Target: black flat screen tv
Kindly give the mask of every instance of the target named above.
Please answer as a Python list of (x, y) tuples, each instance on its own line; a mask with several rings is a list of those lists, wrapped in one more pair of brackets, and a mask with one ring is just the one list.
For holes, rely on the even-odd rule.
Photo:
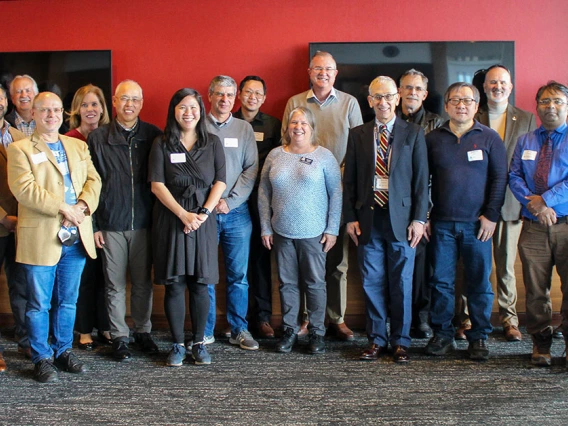
[(99, 87), (103, 90), (109, 113), (112, 111), (112, 73), (111, 69), (112, 61), (110, 50), (77, 50), (73, 51), (48, 51), (26, 52), (0, 52), (0, 82), (7, 89), (11, 80), (17, 75), (28, 74), (36, 80), (40, 91), (52, 91), (61, 96), (65, 110), (69, 111), (73, 97), (77, 89), (90, 83)]
[[(367, 102), (368, 84), (379, 75), (391, 76), (399, 85), (399, 78), (406, 70), (414, 68), (424, 73), (429, 78), (428, 89), (429, 93), (424, 105), (426, 109), (445, 116), (443, 105), (443, 96), (448, 86), (457, 81), (472, 82), (475, 72), (495, 64), (505, 65), (511, 72), (514, 80), (514, 41), (477, 41), (473, 42), (324, 42), (313, 42), (309, 44), (310, 59), (316, 51), (325, 51), (331, 53), (336, 60), (339, 72), (336, 79), (335, 87), (354, 96), (358, 99), (363, 115), (364, 121), (371, 121), (375, 117)], [(511, 101), (514, 105), (514, 91), (511, 95)]]

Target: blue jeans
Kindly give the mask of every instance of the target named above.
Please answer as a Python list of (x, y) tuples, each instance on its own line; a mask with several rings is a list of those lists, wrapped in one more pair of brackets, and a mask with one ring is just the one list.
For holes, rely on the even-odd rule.
[[(247, 202), (246, 202), (226, 214), (217, 214), (218, 239), (223, 252), (226, 277), (227, 298), (226, 302), (227, 312), (227, 319), (233, 334), (237, 334), (248, 329), (248, 323), (246, 319), (248, 308), (248, 281), (247, 276), (251, 234), (252, 234), (252, 224)], [(205, 336), (213, 336), (216, 319), (216, 306), (215, 285), (209, 285), (210, 305), (205, 331)]]
[[(32, 353), (32, 361), (36, 363), (43, 359), (60, 356), (65, 350), (72, 348), (73, 338), (73, 331), (76, 313), (76, 308), (82, 272), (86, 261), (86, 253), (82, 244), (78, 243), (71, 246), (63, 246), (59, 262), (53, 266), (46, 266), (21, 264), (26, 277), (28, 299), (26, 309), (26, 322)], [(50, 347), (48, 342), (50, 329), (53, 335)]]
[(492, 331), (490, 320), (494, 295), (490, 281), (490, 275), (492, 268), (492, 241), (481, 242), (477, 237), (481, 222), (433, 221), (431, 245), (432, 252), (433, 274), (430, 283), (432, 292), (431, 317), (432, 327), (435, 334), (444, 337), (453, 337), (455, 332), (452, 322), (454, 316), (455, 298), (455, 281), (457, 261), (461, 255), (463, 260), (465, 276), (465, 292), (468, 302), (468, 308), (472, 326), (471, 330), (465, 331), (469, 342), (480, 339), (487, 339), (488, 334)]

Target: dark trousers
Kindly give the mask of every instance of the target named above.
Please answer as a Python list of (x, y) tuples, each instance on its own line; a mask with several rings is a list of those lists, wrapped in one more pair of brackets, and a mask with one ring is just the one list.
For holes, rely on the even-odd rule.
[(27, 349), (30, 345), (27, 332), (26, 321), (27, 289), (25, 275), (21, 265), (15, 261), (15, 235), (12, 233), (5, 237), (0, 237), (0, 265), (4, 265), (9, 294), (10, 304), (14, 319), (15, 327), (15, 335), (19, 346)]
[(422, 238), (416, 248), (415, 253), (412, 296), (412, 326), (417, 327), (422, 323), (429, 323), (430, 298), (430, 292), (429, 279), (431, 275), (431, 262), (429, 256), (429, 247), (425, 238)]
[(252, 224), (252, 235), (250, 245), (248, 276), (251, 307), (251, 311), (250, 319), (258, 323), (263, 322), (269, 322), (272, 314), (272, 281), (271, 258), (271, 251), (267, 249), (263, 246), (261, 236), (260, 221), (258, 209), (258, 191), (256, 187), (251, 194), (248, 201)]
[(166, 285), (164, 303), (165, 312), (169, 323), (172, 336), (174, 343), (184, 344), (185, 338), (184, 326), (186, 313), (185, 290), (187, 286), (190, 295), (189, 299), (191, 323), (192, 323), (193, 343), (203, 342), (204, 338), (204, 332), (209, 310), (209, 302), (208, 285), (193, 282), (188, 279), (187, 282), (178, 282)]
[(90, 334), (95, 327), (100, 332), (111, 330), (105, 300), (105, 285), (101, 254), (99, 251), (97, 259), (87, 258), (84, 270), (82, 275), (77, 306), (75, 325), (75, 329), (78, 333), (85, 334)]

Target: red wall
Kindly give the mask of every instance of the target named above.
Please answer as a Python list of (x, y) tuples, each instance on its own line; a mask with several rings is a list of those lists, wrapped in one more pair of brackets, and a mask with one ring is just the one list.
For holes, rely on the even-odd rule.
[(209, 1), (203, 0), (106, 0), (95, 2), (60, 0), (22, 0), (18, 1), (0, 1), (0, 15), (2, 19), (2, 51), (97, 49), (112, 49), (114, 84), (126, 78), (136, 79), (143, 86), (145, 101), (142, 119), (164, 126), (167, 104), (174, 91), (185, 86), (195, 87), (205, 95), (210, 79), (216, 74), (229, 74), (238, 81), (248, 74), (260, 74), (268, 84), (268, 97), (264, 111), (280, 117), (289, 96), (307, 89), (307, 67), (308, 45), (309, 41), (423, 41), (512, 40), (516, 42), (516, 106), (533, 111), (536, 88), (552, 78), (568, 84), (568, 32), (566, 26), (568, 15), (568, 0), (493, 0), (481, 1), (425, 0), (374, 1), (364, 0), (311, 2), (304, 0)]

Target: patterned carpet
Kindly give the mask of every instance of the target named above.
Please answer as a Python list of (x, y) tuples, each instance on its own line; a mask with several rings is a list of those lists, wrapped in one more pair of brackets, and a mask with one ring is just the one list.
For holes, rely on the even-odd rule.
[(412, 361), (409, 365), (396, 365), (388, 357), (371, 363), (358, 360), (359, 353), (366, 344), (365, 335), (357, 332), (355, 341), (348, 343), (328, 338), (326, 355), (315, 356), (306, 354), (304, 341), (290, 354), (274, 353), (275, 340), (260, 340), (261, 350), (257, 352), (244, 351), (222, 339), (209, 347), (214, 360), (211, 366), (196, 366), (188, 363), (179, 368), (166, 368), (164, 362), (169, 346), (169, 333), (155, 333), (162, 353), (153, 357), (134, 351), (134, 359), (127, 363), (117, 363), (110, 357), (110, 346), (102, 346), (91, 352), (75, 351), (89, 365), (90, 373), (80, 376), (60, 372), (60, 381), (50, 384), (39, 384), (32, 380), (32, 364), (17, 352), (15, 342), (3, 338), (8, 371), (0, 376), (0, 425), (56, 425), (129, 425), (220, 424), (263, 425), (276, 424), (299, 425), (341, 424), (434, 425), (568, 425), (568, 372), (563, 358), (564, 342), (556, 339), (553, 346), (554, 362), (552, 368), (533, 368), (529, 362), (531, 344), (527, 335), (521, 343), (506, 343), (500, 330), (496, 330), (490, 339), (491, 359), (483, 363), (470, 361), (465, 351), (467, 342), (458, 342), (458, 352), (445, 358), (431, 358), (422, 353), (427, 340), (415, 340), (411, 349)]

